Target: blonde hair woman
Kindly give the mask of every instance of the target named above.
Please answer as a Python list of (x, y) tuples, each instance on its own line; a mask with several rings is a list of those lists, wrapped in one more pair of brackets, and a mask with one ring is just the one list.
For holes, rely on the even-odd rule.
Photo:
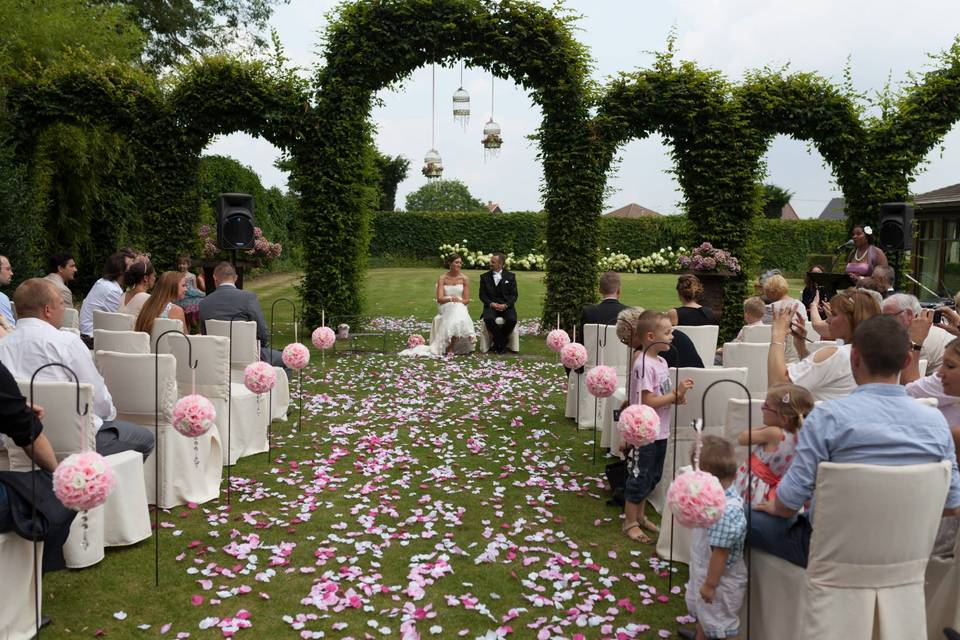
[(186, 279), (183, 273), (174, 271), (167, 271), (161, 275), (150, 298), (145, 302), (137, 318), (134, 330), (151, 333), (156, 318), (168, 318), (180, 320), (184, 325), (185, 333), (188, 328), (186, 324), (184, 311), (174, 303), (184, 297), (187, 288)]

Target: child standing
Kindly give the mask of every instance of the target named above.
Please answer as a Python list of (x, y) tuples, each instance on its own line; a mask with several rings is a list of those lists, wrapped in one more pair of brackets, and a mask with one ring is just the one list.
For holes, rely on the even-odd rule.
[(752, 481), (748, 479), (747, 464), (742, 464), (738, 469), (734, 487), (746, 502), (748, 482), (751, 486), (749, 500), (752, 507), (772, 499), (779, 483), (794, 457), (799, 432), (804, 418), (813, 409), (814, 401), (809, 391), (803, 387), (788, 383), (780, 383), (769, 388), (762, 409), (763, 425), (750, 431), (745, 430), (738, 435), (738, 444), (746, 447), (752, 441), (751, 463)]
[(691, 558), (685, 597), (689, 613), (698, 619), (696, 633), (681, 629), (680, 636), (699, 640), (734, 638), (738, 635), (741, 609), (747, 582), (747, 571), (742, 555), (747, 526), (743, 503), (734, 485), (737, 467), (735, 448), (730, 441), (718, 436), (704, 435), (700, 452), (700, 469), (717, 477), (725, 491), (726, 506), (723, 514), (717, 522), (707, 529), (697, 528), (692, 531)]
[(627, 477), (624, 494), (625, 502), (623, 532), (630, 539), (650, 544), (651, 539), (642, 529), (657, 533), (659, 528), (644, 515), (647, 498), (661, 479), (670, 427), (671, 406), (675, 401), (681, 404), (685, 403), (685, 393), (694, 385), (691, 379), (680, 380), (677, 389), (673, 389), (667, 362), (658, 354), (669, 349), (673, 338), (673, 328), (667, 315), (659, 312), (645, 311), (636, 318), (633, 346), (642, 348), (642, 354), (635, 358), (632, 370), (632, 380), (629, 404), (642, 403), (656, 410), (660, 419), (660, 430), (656, 441), (646, 446), (630, 448), (627, 452)]

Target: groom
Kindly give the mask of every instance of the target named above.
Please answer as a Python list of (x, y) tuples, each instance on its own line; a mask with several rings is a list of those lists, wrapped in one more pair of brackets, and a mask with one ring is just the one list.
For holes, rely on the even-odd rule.
[(516, 281), (512, 273), (504, 269), (505, 255), (498, 252), (492, 254), (490, 258), (490, 270), (482, 275), (480, 281), (480, 298), (484, 306), (481, 317), (493, 339), (493, 350), (500, 355), (506, 350), (506, 343), (517, 322), (517, 317), (514, 307), (518, 297)]

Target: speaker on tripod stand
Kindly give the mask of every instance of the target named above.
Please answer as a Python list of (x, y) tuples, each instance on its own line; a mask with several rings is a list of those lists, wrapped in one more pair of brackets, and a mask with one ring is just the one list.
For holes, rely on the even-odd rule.
[(244, 250), (254, 248), (254, 200), (251, 195), (236, 193), (225, 193), (218, 196), (215, 207), (217, 222), (217, 246), (222, 249), (229, 250)]

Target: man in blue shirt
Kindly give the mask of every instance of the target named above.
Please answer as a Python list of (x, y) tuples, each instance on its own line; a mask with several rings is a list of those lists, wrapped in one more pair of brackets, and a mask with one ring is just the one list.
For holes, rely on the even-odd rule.
[[(950, 460), (953, 466), (950, 487), (945, 506), (945, 514), (960, 512), (960, 481), (954, 444), (948, 425), (940, 412), (912, 400), (898, 383), (898, 374), (919, 346), (911, 343), (904, 328), (891, 316), (874, 316), (860, 324), (854, 333), (850, 358), (853, 375), (859, 386), (849, 396), (825, 402), (815, 408), (803, 422), (794, 459), (778, 486), (774, 500), (758, 505), (752, 515), (748, 543), (753, 547), (783, 558), (796, 565), (806, 567), (815, 509), (814, 491), (818, 464), (823, 461), (883, 465), (909, 465)], [(804, 514), (796, 515), (808, 500), (812, 503)]]

